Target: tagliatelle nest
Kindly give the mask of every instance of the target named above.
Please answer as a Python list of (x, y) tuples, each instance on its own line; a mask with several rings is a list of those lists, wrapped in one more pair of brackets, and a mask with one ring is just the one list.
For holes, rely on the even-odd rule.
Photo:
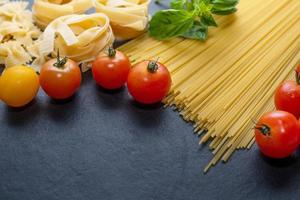
[(28, 3), (26, 2), (12, 2), (0, 1), (0, 5), (4, 3), (0, 8), (0, 64), (10, 67), (16, 65), (20, 65), (24, 64), (30, 65), (38, 71), (41, 64), (45, 61), (43, 57), (40, 56), (39, 50), (38, 39), (42, 32), (33, 24), (32, 13), (28, 10), (26, 10)]
[(33, 12), (34, 19), (38, 26), (43, 29), (47, 27), (47, 25), (55, 19), (62, 16), (74, 14), (82, 14), (84, 13), (93, 6), (92, 0), (35, 0), (32, 8)]
[(79, 63), (87, 63), (95, 59), (98, 54), (103, 51), (114, 42), (114, 36), (110, 26), (108, 17), (106, 15), (99, 13), (95, 13), (88, 15), (69, 15), (57, 18), (48, 25), (43, 34), (41, 39), (40, 48), (41, 53), (45, 56), (49, 54), (55, 57), (59, 48), (61, 56), (66, 56), (71, 59)]
[[(133, 38), (145, 31), (148, 21), (148, 7), (151, 0), (35, 0), (32, 13), (28, 8), (28, 2), (19, 1), (17, 2), (10, 2), (7, 0), (0, 0), (0, 63), (6, 67), (17, 65), (28, 65), (39, 71), (46, 60), (55, 57), (59, 48), (61, 56), (66, 56), (75, 61), (83, 66), (83, 71), (87, 70), (91, 61), (101, 52), (105, 51), (114, 41), (114, 35), (111, 26), (113, 26), (114, 32), (120, 39), (128, 39)], [(104, 13), (96, 13), (88, 15), (84, 14), (76, 14), (84, 12), (93, 6), (93, 1), (97, 8), (98, 12), (102, 10)], [(44, 34), (35, 24), (44, 29)]]
[(147, 27), (149, 15), (148, 17), (148, 8), (151, 0), (95, 0), (95, 6), (97, 12), (106, 14), (110, 19), (113, 30), (116, 38), (121, 39), (131, 39), (136, 37), (145, 31)]

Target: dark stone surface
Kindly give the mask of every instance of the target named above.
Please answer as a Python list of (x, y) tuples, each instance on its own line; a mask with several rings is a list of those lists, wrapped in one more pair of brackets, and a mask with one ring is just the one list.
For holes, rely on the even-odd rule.
[(192, 126), (184, 122), (178, 115), (170, 109), (164, 109), (159, 105), (149, 108), (138, 106), (130, 99), (125, 88), (115, 92), (107, 92), (97, 87), (92, 80), (90, 73), (85, 73), (83, 85), (75, 97), (68, 102), (58, 103), (51, 100), (41, 91), (35, 101), (25, 108), (18, 110), (7, 108), (4, 104), (0, 103), (0, 200), (94, 200), (98, 199), (111, 200), (188, 200), (211, 199), (299, 199), (300, 191), (300, 165), (298, 157), (276, 162), (263, 158), (259, 153), (256, 146), (249, 151), (243, 151), (236, 153), (228, 164), (220, 164), (205, 175), (201, 171), (212, 156), (206, 147), (198, 147), (198, 138), (192, 135)]

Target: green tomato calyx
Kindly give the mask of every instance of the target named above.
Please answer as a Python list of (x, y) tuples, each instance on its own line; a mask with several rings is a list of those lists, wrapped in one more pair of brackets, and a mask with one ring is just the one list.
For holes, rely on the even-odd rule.
[(265, 136), (270, 136), (271, 134), (271, 129), (268, 125), (264, 124), (260, 125), (259, 125), (254, 128), (259, 131), (261, 132), (259, 133), (261, 133)]
[(58, 62), (54, 63), (54, 66), (58, 68), (64, 68), (65, 64), (67, 63), (68, 59), (65, 55), (65, 57), (61, 59), (60, 57), (60, 53), (58, 48), (57, 54), (57, 58), (56, 56), (57, 61)]
[(154, 61), (154, 60), (149, 61), (148, 66), (147, 68), (150, 73), (155, 73), (158, 69), (158, 64), (157, 63), (159, 59), (158, 57), (157, 60)]

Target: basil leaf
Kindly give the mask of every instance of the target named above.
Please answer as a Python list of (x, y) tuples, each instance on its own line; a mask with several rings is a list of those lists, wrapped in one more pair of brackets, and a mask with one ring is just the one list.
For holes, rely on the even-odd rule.
[(211, 10), (212, 13), (218, 15), (228, 15), (233, 13), (237, 11), (237, 7), (236, 9), (233, 5), (233, 7), (223, 7), (214, 5), (212, 9)]
[(205, 25), (200, 22), (195, 22), (193, 26), (194, 27), (191, 27), (188, 31), (181, 35), (182, 36), (186, 38), (193, 39), (201, 40), (203, 41), (207, 40), (208, 34), (208, 26)]
[(182, 10), (193, 11), (194, 10), (193, 3), (187, 0), (172, 0), (170, 4), (170, 8), (173, 9), (178, 10)]
[(178, 10), (185, 9), (185, 6), (187, 2), (187, 0), (172, 0), (170, 4), (171, 9), (175, 9)]
[(195, 1), (193, 5), (194, 5), (194, 12), (198, 15), (200, 16), (209, 15), (211, 14), (212, 5), (209, 4), (203, 1), (202, 1), (199, 3), (198, 3)]
[(215, 5), (221, 5), (225, 6), (230, 7), (236, 6), (239, 2), (239, 0), (212, 0), (211, 3)]
[(213, 6), (211, 11), (213, 14), (222, 15), (226, 15), (231, 14), (237, 11), (236, 6), (239, 2), (239, 0), (212, 0), (212, 2)]
[(216, 22), (211, 14), (207, 14), (201, 17), (201, 22), (206, 25), (209, 26), (213, 26), (217, 27), (218, 26)]
[(187, 11), (183, 10), (178, 10), (170, 9), (168, 10), (163, 10), (156, 13), (153, 17), (150, 22), (149, 32), (151, 36), (157, 39), (162, 40), (172, 38), (180, 35), (184, 33), (188, 30), (193, 26), (194, 18), (193, 14)]

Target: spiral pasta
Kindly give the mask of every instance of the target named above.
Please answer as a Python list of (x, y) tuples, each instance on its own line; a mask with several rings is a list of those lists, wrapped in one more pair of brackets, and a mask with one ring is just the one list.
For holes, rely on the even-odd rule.
[(44, 58), (40, 56), (38, 49), (38, 39), (42, 32), (33, 24), (32, 13), (28, 10), (26, 10), (28, 3), (26, 2), (10, 2), (0, 6), (0, 64), (5, 65), (5, 67), (10, 67), (16, 65), (25, 64), (30, 65), (38, 71), (40, 64), (44, 62)]
[(56, 56), (57, 50), (59, 50), (61, 55), (66, 56), (71, 59), (79, 63), (86, 63), (92, 61), (100, 52), (104, 50), (113, 43), (114, 37), (110, 26), (108, 17), (106, 15), (99, 13), (96, 13), (88, 15), (69, 15), (60, 17), (51, 22), (47, 27), (44, 32), (41, 39), (40, 50), (43, 55), (51, 54), (52, 56)]
[(52, 21), (57, 18), (63, 16), (73, 14), (82, 14), (93, 6), (92, 1), (93, 0), (35, 0), (32, 10), (33, 10), (34, 19), (38, 26), (43, 29)]
[(96, 11), (101, 13), (105, 13), (110, 19), (112, 28), (117, 39), (131, 39), (139, 35), (144, 32), (147, 27), (148, 21), (148, 7), (150, 3), (150, 0), (95, 0)]

